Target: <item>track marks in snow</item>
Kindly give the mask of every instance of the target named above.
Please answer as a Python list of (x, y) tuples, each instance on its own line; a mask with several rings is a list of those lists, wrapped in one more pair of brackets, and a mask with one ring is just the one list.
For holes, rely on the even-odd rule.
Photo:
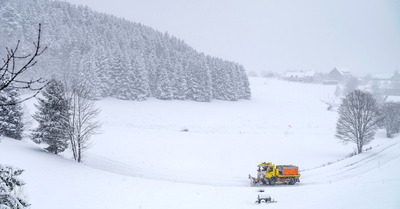
[(392, 161), (400, 159), (400, 143), (398, 139), (393, 139), (393, 141), (386, 143), (366, 152), (331, 164), (326, 166), (302, 172), (302, 176), (301, 179), (303, 184), (318, 184), (329, 183), (346, 180), (347, 179), (356, 177), (360, 177), (366, 174), (371, 171), (378, 169), (384, 166)]
[(171, 170), (151, 168), (144, 165), (140, 166), (132, 165), (122, 162), (118, 161), (98, 155), (91, 154), (85, 157), (85, 165), (98, 169), (122, 175), (140, 178), (181, 183), (197, 184), (201, 185), (220, 186), (246, 187), (249, 185), (249, 181), (246, 176), (242, 177), (234, 177), (220, 176), (220, 172), (214, 172), (215, 174), (211, 171), (207, 173), (207, 176), (201, 176), (193, 174), (189, 172), (183, 174), (179, 174), (179, 171), (175, 171)]
[[(248, 187), (249, 183), (247, 176), (221, 176), (219, 171), (208, 171), (206, 176), (192, 175), (190, 171), (183, 173), (179, 171), (164, 169), (158, 169), (154, 167), (144, 165), (133, 165), (97, 155), (92, 154), (86, 157), (85, 164), (91, 167), (110, 172), (133, 177), (172, 182), (215, 186)], [(372, 170), (377, 169), (396, 159), (400, 159), (400, 143), (398, 139), (393, 141), (386, 143), (360, 155), (356, 155), (352, 157), (331, 164), (326, 166), (302, 172), (301, 182), (300, 185), (310, 185), (330, 183), (341, 181), (363, 175)]]

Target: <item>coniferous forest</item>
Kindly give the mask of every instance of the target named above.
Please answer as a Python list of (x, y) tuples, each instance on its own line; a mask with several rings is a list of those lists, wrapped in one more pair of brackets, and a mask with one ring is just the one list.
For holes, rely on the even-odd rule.
[(0, 55), (4, 56), (6, 52), (5, 45), (12, 49), (19, 39), (21, 41), (19, 51), (22, 55), (28, 52), (37, 36), (38, 23), (42, 23), (42, 45), (47, 46), (47, 50), (41, 55), (37, 64), (28, 76), (40, 76), (46, 78), (73, 79), (91, 90), (91, 99), (98, 99), (111, 96), (119, 99), (143, 101), (150, 97), (166, 100), (190, 100), (207, 102), (213, 99), (235, 101), (241, 99), (250, 99), (251, 93), (248, 79), (243, 66), (237, 63), (206, 55), (198, 52), (183, 41), (166, 33), (162, 33), (144, 25), (94, 11), (87, 7), (73, 5), (67, 2), (43, 0), (0, 0), (0, 30), (2, 34), (0, 38)]

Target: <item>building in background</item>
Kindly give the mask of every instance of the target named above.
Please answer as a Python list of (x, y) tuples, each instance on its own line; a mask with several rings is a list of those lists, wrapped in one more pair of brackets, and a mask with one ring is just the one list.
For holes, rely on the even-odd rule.
[(387, 96), (400, 96), (400, 75), (397, 71), (392, 75), (376, 75), (369, 81), (368, 86), (368, 87), (373, 94)]
[(311, 83), (315, 82), (316, 71), (287, 71), (282, 77), (283, 80), (285, 80), (297, 82)]
[(352, 75), (348, 68), (337, 68), (335, 67), (326, 75), (322, 83), (328, 85), (335, 85), (344, 81), (352, 77)]

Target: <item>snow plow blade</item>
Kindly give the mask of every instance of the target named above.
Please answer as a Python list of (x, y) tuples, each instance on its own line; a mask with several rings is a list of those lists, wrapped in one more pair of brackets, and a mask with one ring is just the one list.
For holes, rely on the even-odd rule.
[(249, 177), (248, 177), (250, 180), (250, 185), (253, 186), (261, 182), (260, 181), (260, 180), (254, 177), (252, 177), (249, 173)]

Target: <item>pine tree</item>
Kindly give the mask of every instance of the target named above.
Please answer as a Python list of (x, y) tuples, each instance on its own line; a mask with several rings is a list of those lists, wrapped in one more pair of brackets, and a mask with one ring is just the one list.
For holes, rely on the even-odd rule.
[(39, 123), (39, 127), (35, 129), (32, 135), (32, 140), (37, 143), (43, 142), (49, 145), (46, 149), (50, 152), (57, 154), (64, 151), (68, 146), (68, 133), (66, 128), (68, 124), (68, 116), (69, 106), (68, 101), (65, 97), (65, 89), (62, 83), (54, 79), (52, 79), (49, 84), (43, 92), (44, 98), (38, 98), (39, 105), (35, 105), (38, 110), (32, 117)]
[(232, 63), (228, 62), (226, 62), (224, 66), (225, 69), (224, 70), (226, 73), (225, 83), (224, 87), (223, 96), (225, 100), (233, 101), (237, 101), (238, 99), (237, 90), (238, 86), (237, 85), (237, 78), (236, 80), (237, 75), (235, 71), (233, 69), (234, 67)]
[(22, 119), (23, 111), (19, 102), (18, 104), (19, 98), (19, 89), (11, 87), (4, 89), (0, 92), (0, 104), (11, 104), (9, 105), (0, 105), (0, 131), (1, 135), (20, 140), (21, 138), (22, 140), (23, 124)]
[(176, 67), (176, 75), (177, 75), (175, 84), (174, 84), (176, 91), (174, 94), (174, 99), (183, 100), (185, 100), (188, 91), (186, 79), (184, 69), (182, 65), (183, 64), (177, 63), (175, 67)]
[(225, 88), (228, 77), (229, 78), (227, 73), (223, 67), (223, 62), (220, 60), (215, 58), (207, 57), (208, 66), (210, 67), (211, 73), (212, 82), (213, 98), (216, 99), (221, 99), (221, 100), (225, 99), (224, 94), (225, 96)]
[(237, 67), (239, 75), (240, 84), (239, 89), (240, 87), (240, 99), (250, 99), (251, 97), (250, 83), (249, 82), (248, 77), (246, 74), (244, 67), (240, 65), (237, 66)]
[(126, 77), (125, 78), (124, 73), (125, 71), (128, 66), (126, 66), (126, 60), (122, 59), (122, 54), (118, 54), (111, 58), (109, 77), (111, 85), (110, 88), (110, 96), (119, 97), (123, 91), (121, 89), (122, 86)]
[(109, 57), (106, 56), (105, 52), (98, 52), (95, 57), (95, 61), (96, 75), (99, 81), (99, 85), (98, 90), (100, 93), (101, 97), (106, 97), (110, 95), (110, 88), (107, 86), (112, 85), (108, 82), (110, 81), (109, 77), (109, 73), (110, 65)]
[(4, 166), (0, 164), (0, 208), (10, 208), (20, 209), (24, 208), (29, 207), (29, 205), (27, 201), (19, 195), (21, 192), (20, 193), (21, 187), (26, 184), (16, 176), (19, 176), (23, 171), (24, 170), (14, 168), (9, 166)]
[(132, 73), (134, 73), (134, 80), (132, 80), (132, 89), (131, 89), (134, 101), (135, 100), (142, 101), (147, 99), (147, 98), (150, 94), (150, 88), (148, 78), (149, 78), (148, 73), (145, 67), (145, 63), (143, 58), (141, 57), (143, 56), (136, 55), (134, 59), (132, 64), (133, 70), (132, 68)]
[(171, 82), (168, 77), (168, 73), (165, 67), (161, 66), (158, 70), (156, 92), (156, 98), (164, 100), (169, 100), (173, 98), (172, 87), (171, 89), (172, 85)]
[(80, 69), (77, 71), (78, 77), (79, 82), (81, 83), (89, 89), (90, 89), (90, 99), (97, 99), (101, 98), (101, 94), (102, 94), (100, 86), (100, 82), (101, 82), (100, 78), (97, 76), (95, 58), (91, 57), (90, 54), (86, 54), (82, 60), (81, 59), (81, 63), (79, 66)]
[(205, 57), (203, 55), (195, 56), (195, 59), (189, 59), (187, 64), (188, 78), (187, 80), (188, 84), (188, 98), (189, 98), (195, 101), (206, 102), (211, 101), (212, 95), (212, 81), (211, 72), (208, 66), (207, 66)]
[(168, 61), (164, 58), (163, 58), (160, 63), (157, 67), (157, 75), (155, 97), (159, 99), (165, 100), (169, 100), (174, 98), (173, 97), (172, 85), (167, 67), (168, 67)]
[[(0, 28), (2, 31), (2, 37), (8, 39), (8, 41), (12, 41), (21, 40), (22, 30), (21, 23), (21, 19), (22, 19), (20, 14), (18, 14), (12, 5), (8, 3), (5, 3), (5, 6), (2, 2), (2, 7), (0, 10)], [(14, 36), (18, 35), (18, 37)]]
[(137, 99), (137, 97), (135, 86), (135, 81), (138, 80), (135, 71), (132, 66), (133, 64), (129, 56), (124, 56), (124, 58), (119, 61), (118, 65), (114, 65), (117, 67), (114, 73), (115, 73), (115, 90), (114, 92), (116, 97), (123, 100), (133, 100)]

